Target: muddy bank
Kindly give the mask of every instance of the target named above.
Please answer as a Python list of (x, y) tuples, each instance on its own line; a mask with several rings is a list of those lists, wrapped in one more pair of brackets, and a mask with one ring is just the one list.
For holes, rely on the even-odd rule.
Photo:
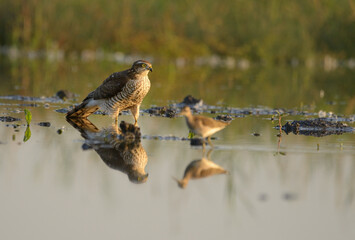
[[(300, 111), (292, 109), (276, 108), (271, 108), (264, 106), (241, 108), (217, 105), (208, 105), (201, 99), (196, 98), (188, 94), (181, 102), (171, 104), (167, 106), (152, 106), (146, 109), (142, 108), (140, 114), (148, 114), (152, 116), (171, 118), (177, 117), (182, 107), (189, 106), (195, 114), (200, 114), (204, 113), (217, 115), (214, 117), (219, 120), (230, 121), (236, 118), (248, 116), (263, 116), (272, 120), (277, 119), (278, 115), (314, 117), (319, 117), (320, 112)], [(66, 107), (56, 109), (56, 112), (62, 113), (66, 113), (74, 106), (73, 102), (77, 102), (76, 98), (77, 94), (69, 92), (65, 90), (60, 90), (51, 97), (33, 97), (16, 95), (12, 96), (0, 96), (0, 99), (27, 102), (25, 103), (17, 103), (13, 105), (24, 107), (42, 107), (37, 103), (43, 103), (45, 107), (52, 103), (57, 103), (70, 104)], [(326, 119), (330, 121), (339, 121), (352, 123), (355, 122), (355, 115), (346, 116), (342, 116), (331, 114)], [(130, 115), (129, 111), (123, 111), (119, 113), (125, 115)], [(102, 112), (98, 111), (93, 114), (106, 115)]]

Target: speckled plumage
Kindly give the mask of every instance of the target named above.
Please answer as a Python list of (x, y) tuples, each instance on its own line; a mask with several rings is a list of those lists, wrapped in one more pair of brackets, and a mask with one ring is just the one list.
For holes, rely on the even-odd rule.
[(191, 107), (185, 106), (182, 110), (180, 114), (186, 117), (186, 123), (189, 129), (197, 135), (202, 137), (204, 138), (208, 137), (208, 142), (212, 145), (211, 141), (210, 140), (211, 135), (223, 129), (228, 125), (231, 123), (229, 122), (224, 122), (207, 117), (206, 116), (192, 115), (190, 108)]
[(186, 187), (190, 179), (196, 179), (203, 178), (211, 176), (218, 174), (224, 174), (228, 172), (225, 169), (218, 165), (213, 162), (207, 158), (203, 157), (202, 159), (192, 161), (186, 168), (184, 174), (183, 178), (180, 180), (176, 179), (177, 182), (179, 187), (184, 188)]
[(143, 100), (150, 88), (150, 82), (148, 76), (149, 71), (152, 71), (152, 64), (143, 60), (139, 60), (134, 62), (131, 68), (124, 71), (113, 73), (96, 89), (87, 95), (83, 102), (67, 113), (67, 118), (85, 118), (87, 117), (99, 109), (105, 113), (111, 115), (117, 119), (119, 112), (123, 110), (130, 110), (135, 118), (135, 125), (139, 116), (139, 109)]
[(111, 127), (100, 130), (86, 118), (72, 118), (67, 120), (72, 126), (80, 132), (82, 137), (85, 139), (85, 143), (95, 150), (95, 151), (100, 157), (106, 165), (113, 169), (118, 170), (126, 174), (131, 182), (136, 183), (143, 183), (147, 181), (149, 175), (145, 172), (145, 168), (148, 162), (148, 156), (140, 141), (140, 138), (128, 139), (124, 138), (125, 134), (115, 125)]

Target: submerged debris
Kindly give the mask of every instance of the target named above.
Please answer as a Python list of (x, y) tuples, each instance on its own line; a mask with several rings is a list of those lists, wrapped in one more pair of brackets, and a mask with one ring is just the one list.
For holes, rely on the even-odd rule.
[(233, 118), (229, 115), (218, 115), (215, 119), (217, 120), (229, 122), (233, 120)]
[(1, 116), (0, 119), (1, 122), (8, 122), (21, 121), (21, 119), (12, 117), (10, 116)]
[(18, 124), (7, 124), (6, 127), (11, 127), (15, 129), (21, 126)]
[(185, 97), (182, 102), (176, 104), (172, 104), (172, 107), (177, 108), (181, 108), (185, 106), (189, 106), (191, 108), (200, 109), (204, 106), (203, 101), (202, 99), (198, 99), (193, 97), (194, 96), (189, 95)]
[(51, 123), (49, 122), (42, 122), (38, 123), (39, 126), (46, 127), (50, 127), (51, 125)]
[(284, 200), (289, 201), (296, 200), (297, 198), (297, 194), (295, 193), (287, 192), (283, 194), (282, 197)]
[(56, 109), (55, 111), (59, 113), (68, 113), (69, 109), (65, 108), (60, 108), (62, 109)]
[(143, 111), (150, 114), (152, 114), (150, 115), (165, 117), (172, 118), (176, 116), (176, 109), (169, 107), (153, 107)]
[(204, 140), (200, 138), (192, 138), (190, 141), (190, 145), (193, 146), (202, 146), (204, 142)]
[(75, 94), (67, 90), (59, 90), (55, 95), (56, 97), (61, 99), (64, 100), (69, 99), (73, 99), (75, 96)]
[(189, 95), (185, 97), (181, 103), (187, 105), (201, 105), (203, 104), (203, 100), (201, 99), (197, 99), (190, 95)]
[[(292, 132), (296, 135), (305, 135), (310, 136), (321, 137), (334, 134), (338, 135), (342, 134), (346, 132), (353, 132), (354, 128), (350, 127), (346, 124), (339, 122), (333, 121), (323, 118), (319, 118), (315, 119), (303, 120), (298, 121), (294, 121), (291, 123), (287, 122), (283, 127), (282, 125), (282, 130), (287, 134)], [(279, 125), (275, 128), (279, 129)]]
[(83, 143), (82, 148), (84, 150), (89, 150), (94, 148), (90, 145), (86, 143)]
[(121, 121), (120, 125), (119, 126), (121, 130), (123, 137), (126, 140), (133, 140), (140, 141), (141, 135), (140, 128), (136, 126), (132, 125), (134, 124), (126, 123), (125, 121)]
[(36, 103), (40, 102), (41, 103), (57, 103), (62, 102), (62, 100), (57, 98), (58, 97), (44, 97), (46, 96), (39, 97), (35, 97), (16, 95), (12, 95), (8, 96), (0, 96), (0, 99), (10, 100), (19, 101), (34, 102), (32, 103), (18, 104), (21, 106), (39, 107), (38, 103), (37, 105)]

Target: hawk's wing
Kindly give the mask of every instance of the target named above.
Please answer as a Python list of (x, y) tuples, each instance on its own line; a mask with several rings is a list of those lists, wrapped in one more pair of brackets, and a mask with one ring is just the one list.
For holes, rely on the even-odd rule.
[(115, 96), (118, 92), (122, 91), (123, 88), (130, 79), (128, 72), (128, 70), (120, 72), (117, 72), (112, 74), (106, 79), (103, 82), (98, 88), (89, 94), (86, 98), (92, 98), (96, 100), (109, 98)]

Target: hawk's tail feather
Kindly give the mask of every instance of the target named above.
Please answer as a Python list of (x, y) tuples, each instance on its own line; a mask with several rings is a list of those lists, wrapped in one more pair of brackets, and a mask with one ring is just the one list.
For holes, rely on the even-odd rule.
[(100, 108), (97, 106), (88, 106), (88, 101), (85, 101), (78, 105), (77, 105), (71, 110), (66, 114), (66, 118), (86, 118)]
[(67, 120), (73, 127), (77, 129), (83, 134), (86, 132), (84, 131), (95, 132), (99, 132), (99, 129), (89, 120), (85, 118), (68, 118)]

